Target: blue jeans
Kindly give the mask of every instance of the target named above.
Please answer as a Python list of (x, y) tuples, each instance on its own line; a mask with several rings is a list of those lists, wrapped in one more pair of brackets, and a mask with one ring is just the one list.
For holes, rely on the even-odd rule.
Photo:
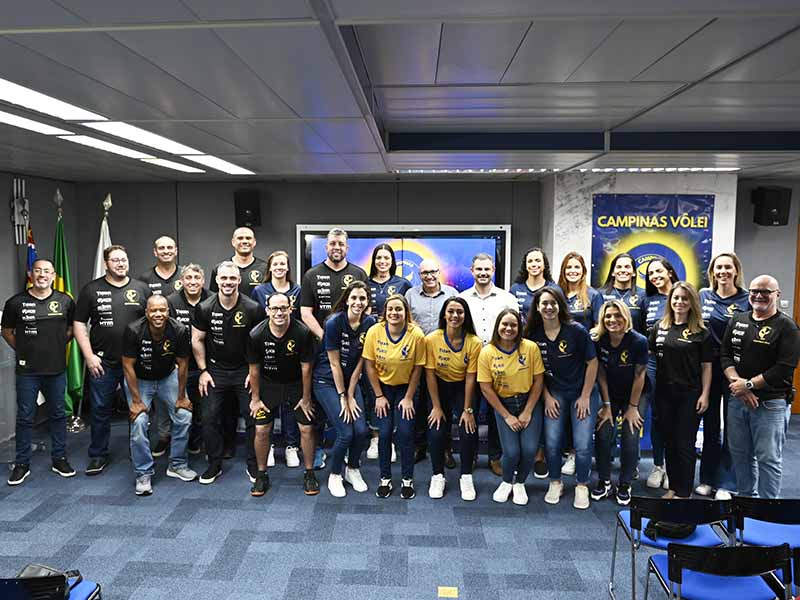
[[(171, 374), (161, 380), (137, 380), (141, 402), (147, 407), (148, 412), (140, 413), (131, 425), (130, 444), (132, 461), (136, 475), (152, 475), (154, 462), (151, 452), (148, 433), (149, 423), (149, 411), (154, 399), (158, 402), (158, 410), (169, 416), (171, 422), (170, 467), (175, 468), (188, 467), (187, 448), (189, 432), (192, 422), (192, 413), (185, 409), (176, 409), (178, 394), (178, 385), (177, 368)], [(125, 387), (126, 396), (130, 408), (132, 396), (126, 382)]]
[(407, 419), (403, 418), (399, 403), (406, 393), (408, 386), (404, 385), (393, 386), (381, 383), (381, 389), (389, 404), (388, 416), (382, 417), (375, 416), (379, 432), (379, 465), (381, 479), (391, 479), (391, 447), (393, 432), (397, 428), (397, 441), (401, 462), (401, 473), (403, 479), (412, 479), (414, 470), (415, 438), (415, 418)]
[(355, 400), (361, 411), (355, 422), (345, 423), (340, 415), (341, 407), (339, 396), (333, 381), (314, 380), (314, 394), (316, 399), (322, 406), (329, 420), (333, 425), (336, 431), (336, 438), (331, 451), (331, 474), (342, 474), (345, 453), (348, 453), (348, 467), (355, 468), (360, 468), (360, 457), (367, 443), (368, 429), (366, 422), (364, 401), (360, 388), (357, 384), (355, 391)]
[[(709, 399), (709, 407), (703, 416), (703, 444), (699, 475), (700, 484), (707, 484), (714, 488), (720, 488), (732, 491), (737, 489), (735, 474), (726, 435), (722, 435), (721, 423), (727, 423), (727, 414), (728, 410), (727, 399), (729, 395), (728, 384), (717, 356), (712, 363), (712, 378)], [(722, 407), (722, 416), (719, 415)]]
[(103, 362), (103, 374), (96, 378), (88, 377), (91, 406), (90, 422), (91, 428), (91, 441), (88, 450), (88, 455), (90, 459), (107, 457), (109, 453), (109, 445), (111, 426), (111, 419), (113, 415), (113, 405), (116, 389), (124, 383), (123, 367), (112, 368)]
[(641, 395), (648, 398), (641, 398), (647, 402), (646, 412), (648, 408), (650, 412), (650, 437), (652, 448), (654, 466), (664, 466), (665, 447), (662, 430), (658, 423), (659, 417), (658, 405), (655, 400), (657, 361), (654, 355), (650, 354), (648, 358), (647, 368), (648, 390)]
[[(531, 421), (528, 426), (520, 431), (513, 431), (497, 411), (493, 411), (502, 453), (501, 461), (503, 482), (513, 483), (516, 470), (516, 483), (524, 483), (534, 464), (539, 445), (542, 429), (543, 403), (540, 398), (533, 412)], [(518, 416), (527, 399), (527, 394), (524, 394), (516, 405), (507, 404), (506, 399), (500, 398), (504, 405), (514, 416)]]
[(782, 450), (786, 435), (790, 406), (782, 399), (761, 401), (756, 409), (750, 409), (740, 400), (731, 394), (728, 399), (728, 418), (726, 432), (736, 474), (738, 493), (744, 496), (756, 496), (770, 499), (779, 497), (782, 477)]
[(639, 455), (641, 429), (632, 430), (624, 419), (619, 426), (616, 420), (628, 410), (629, 398), (622, 400), (611, 399), (612, 418), (610, 422), (606, 422), (597, 432), (595, 441), (596, 465), (599, 480), (606, 481), (611, 480), (611, 469), (612, 453), (616, 443), (618, 430), (621, 430), (621, 468), (618, 483), (630, 485)]
[(50, 429), (52, 444), (51, 455), (53, 459), (65, 457), (66, 451), (66, 424), (64, 398), (66, 381), (65, 373), (54, 375), (16, 374), (16, 398), (17, 406), (15, 439), (16, 447), (16, 464), (29, 464), (31, 459), (32, 431), (37, 406), (36, 402), (40, 389), (45, 397), (50, 423)]
[(557, 481), (561, 479), (562, 459), (561, 455), (562, 443), (567, 420), (571, 420), (576, 458), (576, 481), (580, 484), (589, 484), (593, 447), (593, 437), (597, 406), (592, 406), (594, 398), (590, 396), (589, 416), (582, 420), (578, 420), (576, 403), (579, 393), (568, 395), (564, 392), (550, 390), (550, 394), (559, 402), (559, 417), (555, 419), (544, 416), (545, 453), (551, 481)]

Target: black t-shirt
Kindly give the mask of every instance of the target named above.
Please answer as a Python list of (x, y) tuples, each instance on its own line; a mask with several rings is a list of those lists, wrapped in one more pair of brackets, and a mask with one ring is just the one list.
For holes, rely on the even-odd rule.
[(180, 267), (176, 267), (175, 271), (171, 277), (165, 279), (161, 277), (154, 267), (149, 270), (138, 277), (139, 280), (147, 284), (150, 289), (152, 294), (166, 296), (181, 289), (182, 285), (180, 278)]
[(720, 364), (723, 369), (734, 367), (741, 378), (750, 379), (760, 374), (764, 377), (768, 387), (752, 390), (760, 400), (786, 398), (791, 389), (794, 371), (800, 358), (800, 335), (797, 324), (788, 316), (780, 312), (768, 319), (760, 321), (753, 319), (752, 312), (737, 312), (731, 318), (723, 340), (720, 357)]
[[(192, 305), (186, 297), (185, 290), (182, 289), (169, 295), (167, 298), (169, 305), (170, 317), (174, 318), (190, 330), (194, 317), (195, 310), (197, 306), (208, 298), (208, 293), (206, 289), (202, 287), (199, 300), (196, 305)], [(193, 371), (198, 369), (193, 353), (190, 353), (189, 367), (189, 371)]]
[(679, 325), (675, 324), (666, 329), (661, 322), (653, 326), (649, 338), (649, 349), (657, 358), (656, 385), (662, 384), (675, 384), (699, 390), (702, 389), (701, 368), (701, 363), (711, 363), (713, 358), (713, 346), (710, 332), (704, 329), (697, 333), (690, 333), (686, 324)]
[(125, 329), (128, 324), (144, 315), (147, 298), (151, 295), (149, 287), (141, 281), (129, 278), (128, 283), (120, 287), (111, 284), (102, 277), (88, 283), (81, 291), (77, 300), (74, 321), (91, 324), (90, 340), (93, 351), (110, 367), (117, 368), (121, 366), (122, 340)]
[[(594, 342), (599, 361), (605, 371), (608, 390), (611, 399), (623, 404), (629, 402), (637, 367), (645, 368), (648, 361), (648, 341), (643, 335), (632, 329), (626, 332), (618, 346), (613, 346), (609, 335), (605, 335), (598, 340)], [(642, 391), (644, 392), (647, 386), (647, 378), (645, 378), (645, 387)]]
[(247, 360), (249, 364), (259, 364), (261, 368), (261, 377), (265, 382), (287, 384), (300, 382), (302, 378), (301, 363), (313, 363), (315, 344), (315, 340), (308, 327), (298, 320), (292, 319), (287, 331), (282, 337), (278, 338), (270, 331), (269, 321), (265, 320), (254, 328), (250, 333), (247, 348)]
[(349, 263), (342, 269), (338, 271), (332, 269), (324, 262), (308, 270), (303, 277), (301, 288), (300, 307), (312, 307), (314, 316), (321, 326), (331, 312), (333, 304), (337, 301), (349, 284), (356, 280), (367, 282), (368, 278), (366, 272), (356, 265)]
[(73, 300), (66, 294), (53, 290), (47, 298), (39, 300), (26, 291), (18, 294), (6, 301), (2, 316), (2, 328), (14, 329), (16, 338), (16, 373), (23, 374), (54, 375), (63, 372), (66, 368), (66, 356), (67, 330), (72, 324), (75, 308)]
[(241, 368), (247, 364), (246, 351), (248, 336), (253, 327), (265, 318), (260, 307), (254, 300), (239, 294), (237, 304), (228, 311), (219, 303), (219, 296), (215, 293), (195, 308), (193, 327), (206, 333), (205, 340), (207, 367), (215, 367), (226, 370), (233, 370)]
[[(253, 261), (248, 267), (238, 267), (241, 279), (238, 290), (240, 294), (249, 298), (251, 297), (253, 290), (263, 282), (267, 269), (267, 262), (257, 257), (253, 257)], [(214, 267), (211, 273), (209, 285), (210, 292), (218, 292), (218, 287), (216, 281), (217, 271), (217, 267)]]
[(186, 358), (191, 354), (189, 329), (173, 318), (168, 318), (162, 339), (155, 341), (145, 316), (128, 325), (123, 336), (123, 357), (136, 359), (134, 368), (137, 378), (145, 380), (159, 380), (165, 378), (174, 370), (177, 358)]

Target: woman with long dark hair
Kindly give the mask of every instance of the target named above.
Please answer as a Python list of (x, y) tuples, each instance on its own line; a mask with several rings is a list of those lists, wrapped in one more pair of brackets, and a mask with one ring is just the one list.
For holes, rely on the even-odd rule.
[(443, 498), (445, 486), (444, 468), (445, 464), (445, 450), (450, 447), (450, 432), (454, 418), (458, 420), (459, 430), (461, 474), (460, 486), (462, 500), (473, 501), (476, 497), (472, 473), (478, 445), (478, 434), (475, 409), (478, 405), (476, 380), (478, 361), (483, 342), (477, 337), (468, 304), (462, 297), (449, 297), (443, 305), (439, 317), (439, 328), (426, 336), (426, 361), (425, 370), (430, 403), (429, 430), (428, 434), (432, 466), (432, 477), (429, 490), (430, 498)]
[(582, 255), (575, 251), (567, 253), (562, 262), (559, 277), (558, 284), (565, 294), (569, 311), (574, 321), (580, 324), (590, 331), (595, 324), (595, 317), (598, 313), (603, 303), (603, 296), (588, 284), (588, 272), (585, 261)]
[(603, 302), (614, 299), (619, 299), (627, 306), (631, 314), (633, 326), (639, 333), (644, 333), (645, 329), (640, 306), (640, 291), (637, 287), (636, 282), (637, 276), (635, 259), (630, 253), (619, 253), (612, 259), (606, 279), (603, 286), (599, 291), (603, 294)]
[(372, 315), (379, 315), (383, 313), (383, 308), (387, 298), (394, 294), (404, 295), (411, 286), (409, 281), (397, 275), (397, 265), (394, 251), (389, 244), (381, 243), (374, 248), (371, 259), (368, 283), (371, 295)]
[(557, 284), (553, 281), (550, 266), (550, 262), (545, 252), (541, 248), (535, 247), (526, 251), (522, 259), (519, 270), (509, 291), (518, 301), (520, 314), (524, 322), (529, 312), (534, 294), (540, 289), (546, 286), (559, 288)]

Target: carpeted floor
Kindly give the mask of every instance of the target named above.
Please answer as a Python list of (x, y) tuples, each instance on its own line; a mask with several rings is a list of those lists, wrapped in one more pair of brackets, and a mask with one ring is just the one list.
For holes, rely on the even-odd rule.
[[(22, 486), (0, 488), (0, 576), (11, 577), (27, 562), (38, 562), (66, 569), (80, 569), (86, 577), (102, 583), (104, 599), (307, 599), (433, 599), (457, 590), (458, 599), (508, 598), (571, 599), (602, 598), (606, 595), (616, 504), (610, 501), (595, 503), (586, 512), (572, 509), (573, 478), (565, 478), (568, 493), (557, 507), (544, 504), (545, 480), (528, 481), (529, 506), (493, 503), (490, 496), (499, 481), (485, 467), (476, 471), (477, 502), (460, 501), (457, 471), (447, 471), (448, 487), (444, 500), (428, 499), (429, 462), (416, 465), (417, 499), (405, 502), (396, 495), (385, 501), (374, 497), (378, 461), (366, 461), (363, 471), (371, 491), (360, 495), (348, 488), (348, 497), (336, 500), (326, 492), (327, 470), (319, 474), (323, 492), (314, 498), (302, 495), (302, 469), (287, 469), (281, 462), (269, 472), (274, 486), (264, 498), (251, 498), (240, 445), (238, 458), (225, 462), (225, 475), (210, 487), (165, 478), (166, 458), (159, 459), (152, 497), (136, 497), (133, 492), (134, 477), (127, 456), (127, 428), (123, 420), (113, 427), (112, 450), (115, 461), (104, 474), (91, 478), (83, 475), (88, 433), (69, 435), (70, 458), (79, 475), (65, 480), (50, 472), (47, 452), (35, 453), (31, 475)], [(784, 496), (800, 496), (800, 423), (795, 420), (790, 429), (784, 472)], [(630, 595), (629, 561), (624, 550), (618, 564), (617, 590), (622, 598)], [(640, 552), (637, 564), (644, 575), (647, 552)], [(647, 493), (643, 480), (634, 484), (634, 493)], [(642, 478), (650, 471), (650, 461), (642, 460)], [(204, 463), (192, 456), (192, 465), (201, 472)], [(394, 475), (399, 482), (399, 464), (394, 465)], [(37, 439), (46, 439), (46, 432), (37, 431)]]

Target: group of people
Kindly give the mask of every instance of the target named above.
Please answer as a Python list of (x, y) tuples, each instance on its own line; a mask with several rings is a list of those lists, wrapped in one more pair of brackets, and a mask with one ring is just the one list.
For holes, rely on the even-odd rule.
[[(641, 434), (649, 412), (654, 465), (646, 484), (670, 498), (737, 494), (774, 498), (780, 494), (782, 455), (800, 346), (797, 324), (778, 309), (779, 283), (769, 275), (757, 276), (745, 289), (741, 263), (732, 251), (715, 255), (708, 267), (708, 288), (700, 290), (681, 280), (667, 259), (655, 256), (646, 266), (646, 289), (637, 288), (635, 259), (627, 253), (614, 257), (603, 288), (590, 288), (585, 258), (572, 251), (564, 259), (556, 282), (544, 250), (527, 250), (510, 291), (495, 286), (492, 256), (478, 253), (470, 263), (475, 285), (460, 293), (441, 281), (437, 261), (425, 258), (419, 266), (420, 286), (398, 276), (394, 250), (386, 243), (374, 248), (369, 273), (347, 261), (348, 233), (336, 227), (327, 234), (325, 260), (294, 281), (287, 252), (275, 251), (264, 261), (255, 257), (256, 238), (250, 228), (237, 228), (232, 236), (233, 256), (213, 268), (207, 292), (204, 269), (193, 262), (178, 268), (176, 243), (165, 235), (153, 243), (157, 265), (136, 279), (130, 277), (127, 250), (117, 244), (104, 249), (106, 274), (83, 287), (76, 301), (53, 289), (53, 262), (41, 258), (33, 264), (33, 286), (5, 302), (1, 334), (17, 354), (16, 460), (8, 484), (19, 485), (30, 475), (31, 441), (37, 394), (43, 392), (50, 416), (52, 471), (67, 478), (76, 474), (67, 459), (64, 409), (65, 347), (74, 334), (86, 364), (91, 430), (87, 475), (100, 475), (109, 463), (110, 426), (117, 390), (122, 388), (130, 417), (130, 449), (137, 495), (151, 495), (155, 457), (170, 452), (166, 476), (211, 485), (223, 474), (224, 459), (232, 455), (238, 419), (245, 422), (248, 475), (253, 496), (264, 496), (271, 486), (267, 469), (275, 463), (271, 439), (274, 420), (280, 418), (287, 445), (284, 455), (288, 467), (298, 467), (303, 457), (305, 494), (318, 494), (325, 424), (335, 431), (326, 489), (335, 497), (370, 490), (360, 470), (362, 455), (379, 460), (380, 478), (374, 490), (379, 499), (393, 495), (392, 462), (400, 456), (400, 498), (415, 497), (414, 466), (429, 453), (433, 471), (428, 490), (431, 499), (445, 496), (445, 468), (455, 468), (454, 449), (459, 454), (461, 498), (474, 501), (480, 415), (487, 415), (489, 468), (502, 479), (491, 497), (497, 502), (528, 503), (526, 481), (531, 472), (550, 482), (543, 500), (556, 505), (565, 493), (564, 475), (575, 475), (573, 506), (581, 510), (606, 497), (628, 505), (638, 469)], [(695, 488), (696, 438), (701, 418), (705, 424), (699, 483)], [(189, 467), (188, 455), (205, 452), (208, 465), (200, 476)], [(611, 465), (619, 437), (621, 466), (616, 487), (611, 482)], [(148, 429), (154, 410), (159, 442), (151, 449)], [(597, 481), (591, 485), (592, 458), (596, 461)]]

